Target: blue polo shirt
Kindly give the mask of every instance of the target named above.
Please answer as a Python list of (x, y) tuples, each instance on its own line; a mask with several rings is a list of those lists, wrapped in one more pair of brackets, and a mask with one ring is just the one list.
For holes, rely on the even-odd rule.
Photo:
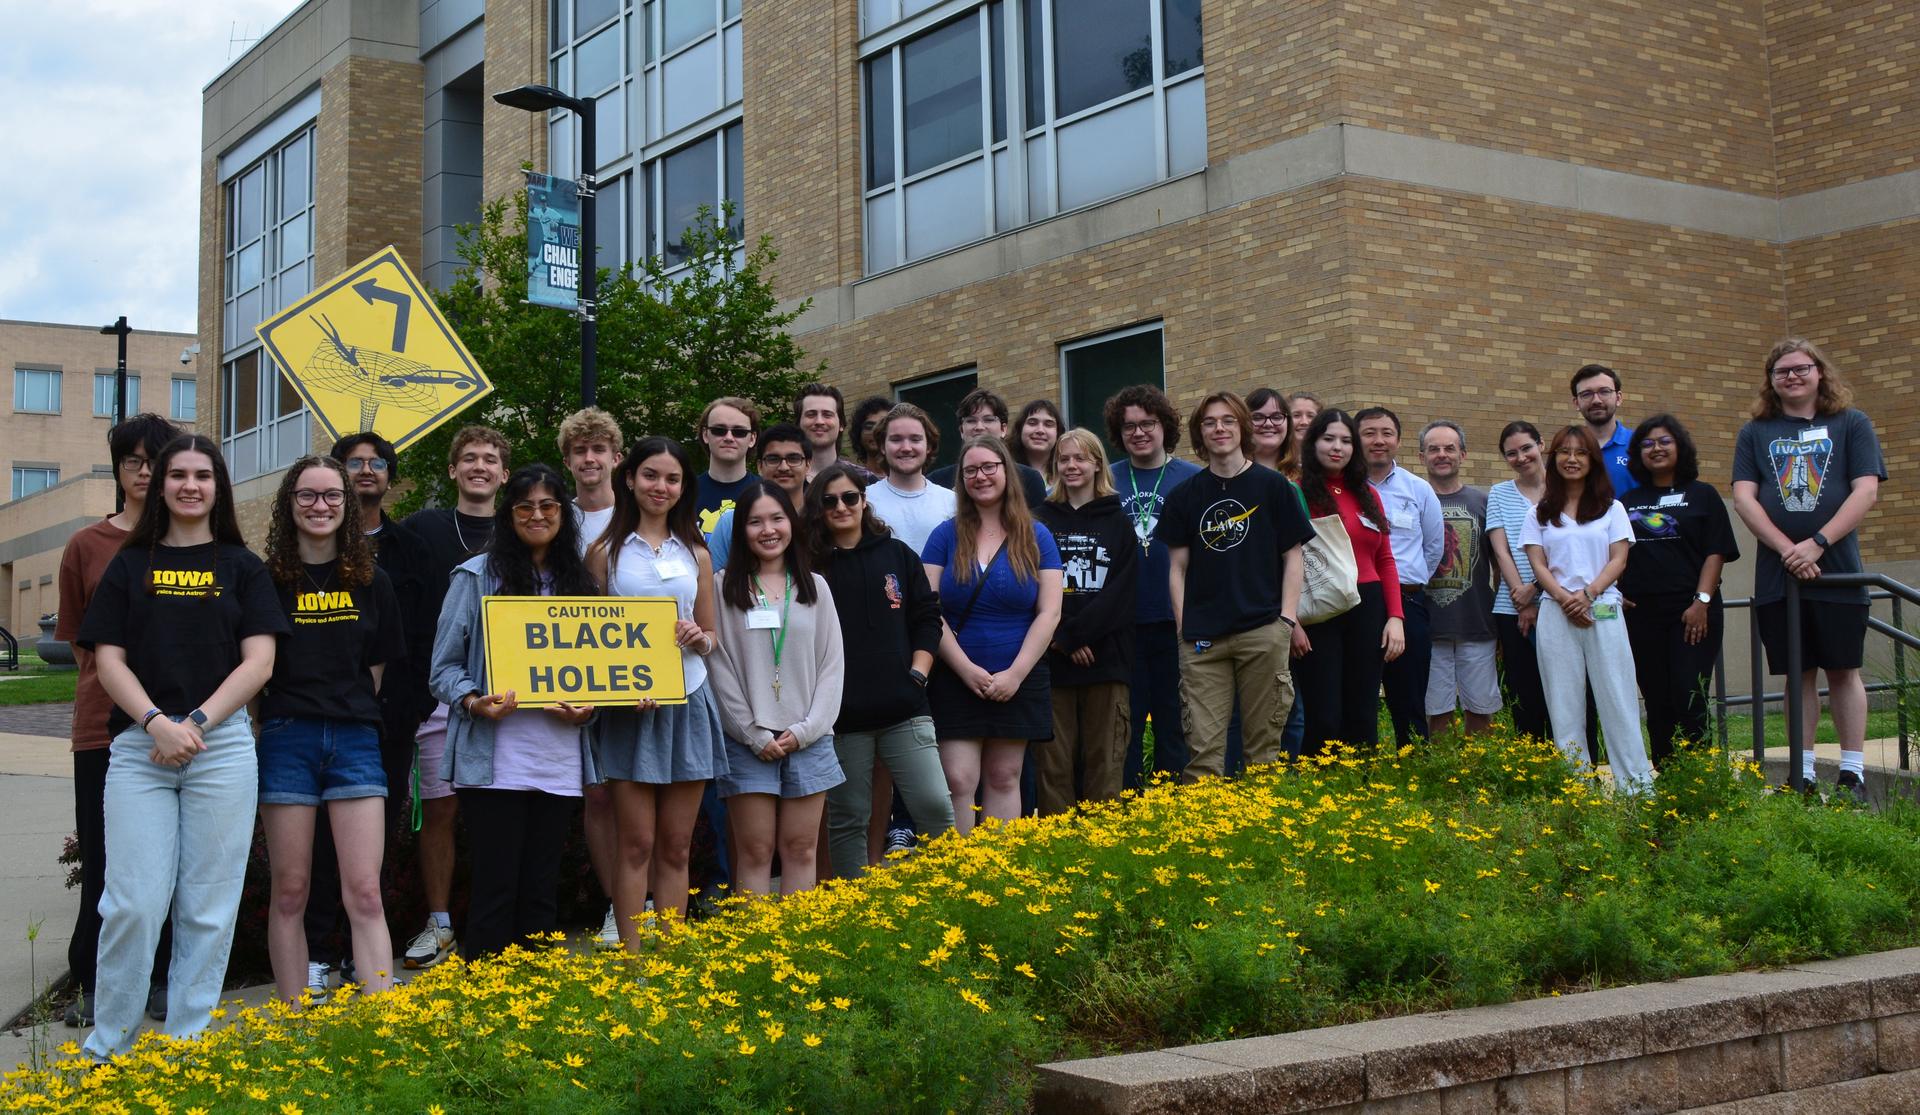
[(1616, 417), (1614, 435), (1601, 445), (1602, 460), (1614, 489), (1615, 498), (1619, 499), (1638, 485), (1628, 470), (1629, 444), (1632, 434), (1632, 426)]

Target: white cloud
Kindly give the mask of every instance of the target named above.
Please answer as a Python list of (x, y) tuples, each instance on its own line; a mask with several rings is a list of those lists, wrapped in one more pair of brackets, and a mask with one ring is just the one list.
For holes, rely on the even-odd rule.
[(201, 89), (247, 46), (228, 43), (231, 35), (258, 37), (292, 9), (297, 0), (229, 0), (177, 3), (157, 0), (0, 0), (0, 145), (9, 171), (0, 176), (0, 317), (91, 324), (126, 314), (136, 328), (196, 330)]

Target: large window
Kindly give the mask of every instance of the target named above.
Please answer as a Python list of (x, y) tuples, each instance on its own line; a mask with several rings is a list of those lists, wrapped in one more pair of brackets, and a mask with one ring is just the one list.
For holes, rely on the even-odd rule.
[(23, 467), (17, 466), (12, 469), (12, 498), (17, 499), (36, 493), (59, 483), (59, 469), (50, 467)]
[(934, 5), (913, 0), (863, 0), (863, 95), (865, 103), (866, 263), (873, 273), (1204, 167), (1206, 136), (1199, 0), (987, 0), (928, 30), (903, 21)]
[(37, 413), (56, 414), (60, 412), (60, 402), (62, 373), (56, 369), (28, 368), (16, 368), (14, 379), (14, 410), (18, 413)]
[[(598, 251), (602, 267), (664, 254), (670, 267), (688, 264), (682, 235), (703, 204), (718, 214), (726, 201), (733, 204), (732, 233), (743, 238), (741, 137), (742, 39), (740, 0), (553, 0), (549, 8), (549, 79), (560, 89), (595, 100)], [(549, 115), (549, 171), (561, 177), (578, 174), (578, 119), (558, 111)]]
[[(115, 418), (116, 372), (96, 372), (93, 381), (93, 414), (98, 417)], [(126, 382), (126, 409), (122, 417), (140, 413), (140, 377), (129, 372)]]
[(961, 436), (956, 413), (961, 400), (978, 386), (977, 368), (969, 367), (938, 374), (895, 386), (896, 402), (911, 403), (926, 411), (940, 431), (940, 449), (926, 469), (930, 471), (953, 463), (957, 458)]
[(197, 419), (197, 380), (185, 378), (173, 378), (171, 382), (171, 390), (169, 416), (176, 421), (192, 422)]
[[(1103, 442), (1108, 442), (1104, 417), (1105, 401), (1125, 387), (1143, 383), (1164, 388), (1164, 356), (1162, 323), (1152, 322), (1060, 345), (1060, 362), (1066, 425), (1081, 426), (1100, 432)], [(1122, 448), (1109, 443), (1105, 446), (1110, 456), (1117, 460)]]
[(227, 181), (225, 317), (221, 407), (222, 448), (234, 479), (244, 479), (286, 466), (307, 450), (308, 418), (297, 394), (261, 352), (252, 330), (264, 319), (308, 293), (313, 285), (314, 126), (308, 124)]

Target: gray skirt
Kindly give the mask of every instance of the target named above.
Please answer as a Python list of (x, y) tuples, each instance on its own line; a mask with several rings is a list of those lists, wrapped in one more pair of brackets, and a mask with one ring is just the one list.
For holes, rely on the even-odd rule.
[(601, 779), (660, 785), (711, 780), (727, 773), (726, 743), (722, 724), (709, 685), (701, 684), (682, 705), (667, 705), (645, 712), (630, 708), (607, 708), (600, 710), (591, 739), (592, 754)]

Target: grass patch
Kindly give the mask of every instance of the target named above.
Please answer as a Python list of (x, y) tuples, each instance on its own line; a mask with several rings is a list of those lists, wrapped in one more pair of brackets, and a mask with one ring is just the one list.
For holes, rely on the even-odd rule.
[(515, 951), (495, 962), (442, 965), (387, 997), (336, 1000), (300, 1015), (270, 1005), (187, 1050), (149, 1039), (116, 1068), (88, 1073), (71, 1051), (47, 1073), (16, 1073), (0, 1084), (0, 1106), (49, 1111), (147, 1108), (508, 1111), (1022, 1111), (1036, 1062), (1065, 1056), (1165, 1046), (1901, 946), (1920, 940), (1920, 811), (1897, 802), (1882, 816), (1770, 792), (1750, 768), (1701, 751), (1677, 758), (1647, 799), (1614, 798), (1574, 775), (1550, 746), (1501, 736), (1185, 787), (1166, 786), (1084, 814), (936, 841), (890, 869), (778, 903), (731, 902), (723, 915), (669, 932), (642, 956)]
[(79, 671), (70, 666), (51, 666), (44, 662), (30, 646), (20, 650), (18, 671), (0, 671), (0, 706), (69, 702), (74, 700)]

